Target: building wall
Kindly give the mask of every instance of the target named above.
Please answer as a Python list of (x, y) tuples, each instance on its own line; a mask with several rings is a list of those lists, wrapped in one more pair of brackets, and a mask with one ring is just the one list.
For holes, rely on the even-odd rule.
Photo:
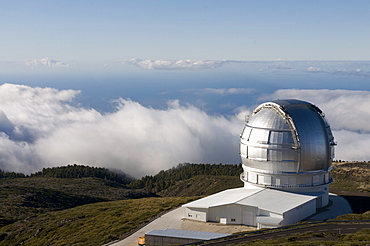
[(225, 206), (220, 206), (209, 208), (208, 219), (209, 221), (222, 223), (229, 224), (241, 224), (241, 207), (238, 205), (223, 205)]
[(185, 207), (184, 212), (184, 218), (196, 220), (205, 222), (210, 220), (207, 217), (208, 209), (206, 208), (195, 208)]
[(260, 209), (259, 212), (259, 214), (257, 215), (262, 216), (267, 216), (277, 218), (282, 218), (283, 216), (284, 215), (275, 213), (265, 210)]
[(152, 235), (146, 235), (145, 238), (145, 245), (148, 246), (168, 246), (175, 245), (186, 244), (201, 241), (200, 239), (183, 238), (169, 237), (160, 236)]
[(257, 229), (260, 230), (258, 229), (263, 229), (276, 228), (276, 226), (272, 225), (268, 225), (258, 224)]
[(249, 206), (241, 206), (242, 208), (242, 213), (241, 215), (242, 219), (242, 223), (240, 224), (251, 226), (257, 226), (256, 217), (259, 213), (259, 209), (257, 207)]
[(283, 215), (284, 219), (281, 224), (281, 226), (290, 225), (288, 224), (293, 224), (302, 220), (316, 213), (316, 199), (312, 199), (312, 200), (308, 202), (296, 207), (289, 211), (288, 211)]
[(253, 226), (256, 226), (255, 216), (256, 216), (258, 212), (258, 208), (252, 206), (248, 206), (236, 205), (232, 204), (234, 205), (228, 205), (209, 208), (208, 217), (208, 221), (220, 223), (225, 222), (223, 223), (230, 224), (236, 224), (240, 225), (241, 224)]
[(257, 170), (254, 170), (244, 165), (243, 166), (244, 171), (241, 178), (247, 188), (247, 183), (257, 184), (258, 186), (267, 187), (284, 190), (294, 191), (296, 190), (301, 191), (304, 189), (308, 189), (319, 190), (327, 184), (331, 183), (330, 172), (328, 171), (322, 171), (318, 173), (312, 173), (286, 174), (288, 173), (280, 174), (274, 174), (261, 172)]
[[(274, 218), (284, 218), (280, 225), (281, 226), (292, 224), (297, 222), (310, 216), (316, 212), (318, 197), (306, 203), (300, 205), (288, 211), (283, 214), (276, 213), (251, 206), (243, 205), (237, 205), (233, 204), (214, 207), (208, 208), (195, 208), (185, 207), (184, 211), (185, 215), (184, 217), (188, 219), (196, 220), (206, 222), (212, 222), (230, 224), (246, 225), (251, 226), (255, 226), (261, 228), (269, 225), (258, 225), (256, 220), (256, 216), (266, 216)], [(322, 199), (325, 199), (326, 195), (323, 195)]]

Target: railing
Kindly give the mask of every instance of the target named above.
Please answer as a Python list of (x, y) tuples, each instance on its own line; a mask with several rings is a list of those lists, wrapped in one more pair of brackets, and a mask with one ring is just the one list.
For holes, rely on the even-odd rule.
[(330, 177), (328, 181), (321, 184), (311, 184), (313, 185), (301, 184), (292, 185), (286, 184), (279, 184), (281, 185), (275, 184), (262, 184), (257, 182), (259, 181), (253, 182), (249, 181), (251, 180), (246, 180), (243, 172), (240, 175), (240, 180), (243, 182), (245, 182), (262, 187), (266, 187), (281, 188), (304, 188), (315, 187), (332, 183), (333, 181), (334, 180)]

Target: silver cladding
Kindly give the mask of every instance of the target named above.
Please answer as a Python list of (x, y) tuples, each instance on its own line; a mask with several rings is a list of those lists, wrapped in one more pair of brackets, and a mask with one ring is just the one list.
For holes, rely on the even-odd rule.
[(265, 103), (256, 108), (249, 121), (246, 123), (241, 135), (240, 153), (244, 165), (248, 167), (258, 169), (262, 172), (269, 173), (291, 173), (310, 172), (329, 169), (331, 165), (331, 160), (333, 157), (334, 139), (329, 126), (321, 110), (315, 106), (307, 102), (292, 99), (290, 100), (279, 100)]

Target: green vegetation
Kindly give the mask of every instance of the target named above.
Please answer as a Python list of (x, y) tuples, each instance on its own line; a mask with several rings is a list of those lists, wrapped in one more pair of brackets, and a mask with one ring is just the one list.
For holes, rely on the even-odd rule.
[(166, 211), (179, 206), (194, 199), (195, 198), (178, 198), (147, 198), (89, 204), (61, 211), (48, 212), (36, 217), (31, 217), (0, 228), (0, 245), (65, 245), (101, 245), (108, 242), (119, 239), (125, 234), (133, 230), (142, 224), (149, 221), (162, 212)]
[(313, 246), (317, 245), (318, 246), (352, 246), (354, 245), (359, 246), (364, 245), (369, 245), (370, 237), (370, 229), (365, 229), (367, 230), (362, 230), (355, 233), (349, 234), (325, 233), (307, 233), (297, 234), (290, 236), (283, 237), (275, 239), (261, 240), (256, 240), (241, 244), (235, 244), (235, 246), (257, 246), (274, 245), (281, 246), (290, 245)]
[(349, 214), (341, 215), (336, 218), (336, 220), (370, 220), (370, 210), (368, 211), (363, 214), (352, 214), (354, 213)]
[[(243, 170), (241, 165), (203, 164), (181, 164), (175, 167), (152, 176), (146, 176), (136, 181), (128, 175), (121, 172), (117, 173), (107, 169), (76, 165), (69, 165), (64, 167), (46, 168), (39, 172), (29, 175), (0, 171), (0, 245), (100, 245), (121, 238), (126, 234), (163, 212), (187, 202), (195, 198), (186, 198), (192, 196), (206, 196), (226, 189), (244, 186), (238, 177)], [(333, 164), (332, 174), (334, 182), (331, 186), (331, 192), (344, 196), (351, 204), (356, 214), (343, 215), (338, 218), (345, 220), (370, 219), (370, 197), (370, 163), (355, 163), (341, 162)], [(364, 245), (361, 240), (369, 241), (368, 232), (360, 232), (350, 235), (322, 234), (305, 234), (273, 240), (256, 241), (249, 245)]]
[[(41, 171), (34, 174), (28, 175), (1, 171), (0, 186), (0, 245), (16, 245), (23, 242), (27, 245), (47, 245), (52, 244), (59, 245), (98, 245), (102, 242), (108, 242), (118, 238), (125, 233), (132, 230), (159, 213), (186, 202), (189, 198), (144, 198), (157, 196), (170, 197), (208, 195), (229, 188), (242, 186), (238, 176), (242, 172), (241, 165), (182, 164), (176, 167), (153, 176), (147, 176), (140, 180), (134, 181), (127, 175), (122, 173), (116, 174), (107, 169), (75, 165), (70, 165), (63, 167), (45, 168)], [(220, 176), (223, 172), (235, 176)], [(122, 217), (112, 216), (113, 213), (122, 215)], [(93, 241), (99, 237), (102, 241)], [(135, 218), (123, 214), (128, 213)]]
[(334, 179), (334, 183), (330, 187), (331, 191), (335, 193), (342, 194), (349, 192), (361, 192), (370, 193), (370, 163), (362, 162), (342, 162), (338, 163), (334, 162), (332, 166), (333, 167), (331, 173)]
[(239, 176), (218, 176), (204, 175), (200, 175), (184, 180), (178, 181), (168, 188), (157, 193), (159, 195), (163, 197), (178, 196), (183, 196), (181, 197), (190, 196), (204, 196), (216, 193), (227, 189), (241, 187), (244, 185), (240, 180)]
[(8, 172), (6, 172), (0, 169), (0, 179), (7, 178), (22, 178), (26, 177), (26, 175), (22, 173)]
[(370, 163), (366, 162), (342, 162), (336, 163), (336, 162), (332, 164), (332, 168), (331, 174), (334, 180), (334, 181), (330, 186), (330, 192), (340, 195), (345, 198), (351, 205), (354, 213), (361, 214), (369, 211), (370, 207)]
[(157, 175), (153, 176), (146, 176), (138, 180), (131, 183), (130, 187), (137, 189), (145, 189), (151, 192), (159, 192), (168, 188), (174, 185), (178, 181), (186, 180), (196, 176), (202, 175), (221, 176), (233, 176), (238, 177), (243, 171), (241, 163), (237, 165), (209, 164), (191, 164), (187, 163), (185, 164), (180, 164), (177, 166), (165, 171), (160, 171)]
[(113, 172), (106, 168), (96, 167), (91, 167), (82, 165), (78, 165), (74, 164), (75, 165), (69, 165), (60, 167), (44, 168), (43, 167), (42, 171), (31, 174), (31, 177), (35, 177), (58, 178), (74, 178), (91, 177), (95, 177), (112, 181), (122, 184), (128, 184), (135, 180), (134, 178), (122, 172)]
[(50, 211), (61, 210), (95, 202), (109, 201), (156, 196), (144, 190), (134, 190), (124, 185), (108, 180), (89, 177), (91, 178), (79, 178), (75, 179), (69, 178), (27, 178), (5, 179), (0, 179), (0, 226), (6, 225), (25, 218)]

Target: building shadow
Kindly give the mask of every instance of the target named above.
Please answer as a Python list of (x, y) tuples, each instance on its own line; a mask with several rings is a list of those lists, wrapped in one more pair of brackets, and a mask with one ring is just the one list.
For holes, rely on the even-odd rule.
[(352, 208), (353, 212), (353, 213), (360, 214), (364, 213), (370, 210), (370, 197), (366, 196), (360, 196), (344, 195), (340, 195), (344, 198), (349, 202)]

